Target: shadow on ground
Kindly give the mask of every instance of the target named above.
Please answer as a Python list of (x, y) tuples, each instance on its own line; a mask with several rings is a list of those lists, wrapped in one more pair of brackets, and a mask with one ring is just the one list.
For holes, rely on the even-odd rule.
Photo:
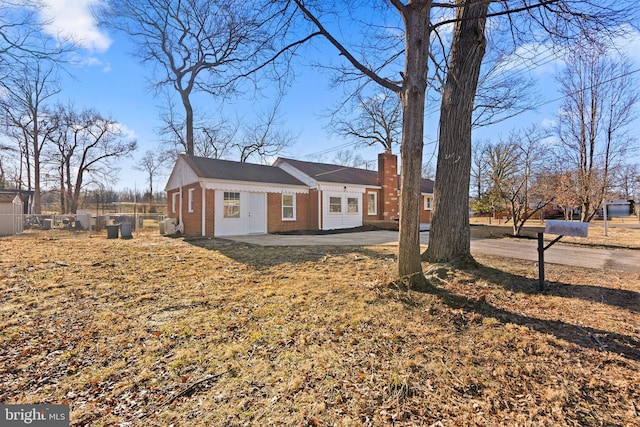
[[(629, 360), (640, 361), (640, 341), (637, 337), (592, 327), (572, 324), (564, 321), (543, 319), (513, 312), (491, 304), (481, 297), (475, 298), (455, 293), (438, 286), (434, 293), (440, 297), (444, 303), (453, 308), (471, 311), (485, 317), (493, 318), (503, 323), (511, 323), (530, 328), (544, 334), (549, 334), (566, 341), (586, 348), (615, 353)], [(640, 293), (626, 290), (587, 285), (576, 285), (558, 282), (546, 282), (546, 288), (542, 295), (555, 296), (563, 298), (575, 298), (591, 302), (606, 304), (638, 313)], [(538, 294), (538, 281), (482, 265), (478, 269), (466, 270), (476, 278), (514, 292), (530, 295)]]
[[(545, 289), (541, 294), (568, 298), (572, 298), (614, 306), (634, 311), (637, 311), (640, 307), (640, 293), (628, 290), (611, 288), (604, 286), (596, 286), (584, 284), (570, 284), (559, 282), (549, 281), (545, 281)], [(508, 290), (529, 295), (539, 294), (538, 284), (538, 280), (510, 273), (494, 268), (482, 265), (478, 269), (472, 272), (480, 279), (483, 279)]]

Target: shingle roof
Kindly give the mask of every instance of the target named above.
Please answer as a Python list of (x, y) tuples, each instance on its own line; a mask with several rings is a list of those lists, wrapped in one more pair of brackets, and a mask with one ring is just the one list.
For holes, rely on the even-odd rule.
[(337, 165), (311, 162), (297, 160), (284, 158), (278, 160), (289, 164), (317, 181), (322, 182), (353, 184), (371, 186), (379, 186), (378, 173), (375, 171)]
[(433, 193), (434, 189), (434, 181), (430, 179), (424, 179), (424, 177), (421, 181), (421, 193)]
[(10, 204), (15, 199), (16, 195), (17, 194), (14, 194), (0, 193), (0, 202), (5, 203), (9, 202)]
[(186, 155), (182, 154), (181, 156), (196, 174), (200, 178), (267, 183), (291, 185), (306, 185), (278, 167), (239, 162)]

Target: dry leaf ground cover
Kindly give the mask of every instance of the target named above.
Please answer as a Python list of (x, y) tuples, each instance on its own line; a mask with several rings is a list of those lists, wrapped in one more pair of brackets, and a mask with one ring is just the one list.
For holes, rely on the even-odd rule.
[(141, 234), (130, 240), (108, 240), (103, 236), (29, 233), (0, 239), (0, 403), (70, 403), (73, 426), (227, 426), (256, 425), (311, 426), (451, 426), (631, 426), (640, 424), (640, 276), (551, 265), (545, 271), (549, 282), (545, 294), (537, 294), (537, 266), (531, 262), (479, 257), (481, 268), (459, 271), (444, 265), (423, 265), (437, 291), (432, 294), (399, 291), (389, 286), (395, 267), (396, 247), (325, 247), (265, 248), (213, 239), (188, 240)]

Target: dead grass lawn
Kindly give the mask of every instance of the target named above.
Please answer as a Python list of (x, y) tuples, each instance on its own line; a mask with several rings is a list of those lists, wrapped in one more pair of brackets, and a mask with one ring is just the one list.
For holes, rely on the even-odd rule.
[(546, 273), (549, 286), (543, 295), (537, 294), (537, 267), (531, 262), (479, 257), (482, 268), (459, 272), (440, 265), (423, 265), (438, 291), (433, 294), (404, 293), (388, 287), (395, 270), (395, 247), (320, 247), (264, 248), (218, 240), (182, 240), (149, 235), (127, 240), (108, 240), (103, 236), (28, 233), (0, 240), (0, 403), (70, 403), (73, 426), (201, 426), (279, 425), (288, 426), (475, 426), (625, 426), (640, 425), (640, 276), (547, 264)]

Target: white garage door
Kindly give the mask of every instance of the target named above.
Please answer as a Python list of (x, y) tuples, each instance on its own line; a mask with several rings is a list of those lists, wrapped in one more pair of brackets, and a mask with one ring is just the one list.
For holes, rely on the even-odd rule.
[(323, 203), (323, 216), (322, 229), (327, 230), (333, 229), (350, 228), (362, 226), (362, 194), (356, 193), (325, 192)]
[(267, 224), (266, 211), (266, 193), (222, 191), (215, 190), (215, 236), (230, 236), (235, 235), (258, 234), (266, 233)]

